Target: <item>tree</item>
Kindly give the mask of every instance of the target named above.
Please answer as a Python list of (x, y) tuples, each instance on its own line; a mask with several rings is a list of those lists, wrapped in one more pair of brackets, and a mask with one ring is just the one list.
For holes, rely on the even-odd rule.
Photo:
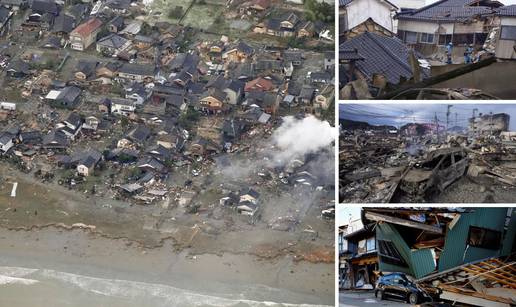
[(325, 2), (320, 2), (320, 3), (315, 0), (304, 0), (304, 5), (306, 18), (311, 21), (322, 21), (328, 23), (334, 22), (334, 10), (333, 6)]

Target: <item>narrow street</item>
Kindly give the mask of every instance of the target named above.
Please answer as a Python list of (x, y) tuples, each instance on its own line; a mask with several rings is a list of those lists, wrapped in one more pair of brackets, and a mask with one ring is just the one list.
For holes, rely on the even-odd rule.
[(400, 301), (390, 300), (381, 300), (374, 297), (374, 292), (370, 291), (366, 292), (359, 292), (349, 291), (345, 292), (339, 292), (339, 307), (351, 307), (374, 306), (389, 306), (396, 307), (407, 306), (411, 306), (408, 304)]

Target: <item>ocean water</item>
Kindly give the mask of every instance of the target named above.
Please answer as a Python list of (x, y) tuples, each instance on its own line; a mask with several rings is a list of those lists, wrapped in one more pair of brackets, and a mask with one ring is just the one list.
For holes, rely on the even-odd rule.
[(47, 269), (38, 269), (19, 267), (0, 266), (0, 307), (24, 307), (43, 306), (62, 307), (66, 306), (83, 307), (116, 307), (121, 306), (130, 307), (137, 306), (174, 307), (179, 306), (206, 307), (218, 306), (227, 307), (281, 307), (286, 306), (305, 307), (326, 306), (324, 305), (300, 304), (292, 304), (265, 300), (261, 301), (246, 299), (253, 291), (261, 293), (260, 297), (267, 296), (266, 292), (271, 291), (271, 297), (276, 297), (275, 292), (283, 290), (269, 288), (264, 286), (251, 289), (247, 288), (244, 293), (240, 287), (235, 285), (236, 294), (216, 294), (200, 293), (163, 284), (117, 279), (102, 278), (75, 274)]

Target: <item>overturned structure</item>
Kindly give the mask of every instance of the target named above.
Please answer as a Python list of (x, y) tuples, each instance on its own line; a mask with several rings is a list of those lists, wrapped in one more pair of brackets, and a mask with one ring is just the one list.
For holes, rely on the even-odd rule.
[[(510, 208), (363, 208), (361, 216), (364, 229), (342, 236), (347, 242), (342, 244), (347, 248), (341, 250), (341, 261), (345, 262), (345, 270), (341, 272), (341, 288), (364, 289), (371, 289), (375, 287), (375, 281), (379, 276), (390, 273), (404, 273), (412, 277), (420, 287), (433, 297), (435, 301), (444, 300), (479, 306), (513, 306), (516, 302), (516, 287), (514, 280), (516, 269), (515, 255), (516, 211)], [(365, 249), (354, 243), (359, 235), (364, 242)]]

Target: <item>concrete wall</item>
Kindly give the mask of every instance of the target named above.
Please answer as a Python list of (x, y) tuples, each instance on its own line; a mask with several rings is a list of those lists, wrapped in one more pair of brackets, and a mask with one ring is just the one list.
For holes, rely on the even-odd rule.
[[(503, 99), (516, 99), (516, 87), (514, 87), (514, 80), (516, 80), (516, 62), (506, 61), (508, 62), (498, 62), (464, 75), (460, 76), (432, 86), (435, 88), (474, 88), (479, 89)], [(457, 68), (459, 65), (452, 65), (451, 67), (449, 66), (432, 67), (432, 76)]]
[(398, 30), (417, 32), (424, 33), (435, 33), (439, 32), (442, 34), (452, 34), (455, 26), (451, 23), (445, 24), (440, 24), (428, 22), (419, 21), (403, 20), (398, 20)]
[(382, 1), (378, 0), (357, 0), (352, 2), (347, 6), (348, 24), (348, 29), (355, 27), (369, 18), (371, 18), (377, 23), (390, 31), (394, 32), (394, 19), (393, 21), (391, 10), (393, 10), (392, 6)]

